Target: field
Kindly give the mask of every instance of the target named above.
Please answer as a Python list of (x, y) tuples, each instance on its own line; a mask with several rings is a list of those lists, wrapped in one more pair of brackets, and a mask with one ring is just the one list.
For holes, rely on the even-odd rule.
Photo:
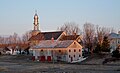
[(34, 62), (28, 59), (31, 57), (27, 56), (23, 56), (25, 55), (20, 56), (16, 56), (4, 55), (5, 56), (0, 56), (0, 73), (120, 73), (120, 63), (119, 61), (113, 62), (108, 63), (104, 65), (102, 65), (102, 60), (104, 59), (93, 59), (86, 61), (82, 63), (76, 64), (58, 63), (49, 63), (45, 62), (45, 63), (38, 62)]

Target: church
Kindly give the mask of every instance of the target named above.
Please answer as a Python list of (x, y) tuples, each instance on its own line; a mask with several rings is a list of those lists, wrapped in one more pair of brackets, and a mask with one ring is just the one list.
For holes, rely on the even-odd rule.
[(82, 56), (82, 47), (80, 43), (79, 43), (81, 39), (81, 36), (79, 35), (68, 35), (63, 31), (59, 31), (47, 32), (43, 32), (39, 30), (39, 18), (37, 14), (37, 11), (34, 16), (34, 29), (32, 31), (32, 36), (29, 40), (31, 46), (30, 50), (33, 52), (33, 56), (34, 60), (40, 61), (45, 62), (43, 61), (48, 61), (50, 62), (54, 60), (55, 61), (60, 61), (71, 62), (79, 60)]

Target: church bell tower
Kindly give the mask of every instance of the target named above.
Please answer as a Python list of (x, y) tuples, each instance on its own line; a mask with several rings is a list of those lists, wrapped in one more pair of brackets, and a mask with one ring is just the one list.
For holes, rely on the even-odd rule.
[(33, 22), (34, 26), (34, 30), (38, 31), (39, 29), (39, 25), (38, 18), (39, 20), (37, 13), (37, 11), (35, 11), (34, 20), (34, 24)]
[(39, 18), (37, 14), (37, 11), (35, 11), (34, 19), (34, 23), (32, 24), (34, 24), (34, 28), (32, 32), (32, 36), (34, 36), (38, 34), (39, 32), (40, 34), (39, 25), (39, 20), (38, 22)]

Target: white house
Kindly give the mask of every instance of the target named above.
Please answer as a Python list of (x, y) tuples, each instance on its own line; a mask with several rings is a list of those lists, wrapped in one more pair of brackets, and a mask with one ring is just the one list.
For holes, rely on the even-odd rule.
[(36, 60), (43, 61), (53, 61), (51, 60), (60, 61), (64, 61), (69, 62), (76, 61), (80, 59), (81, 56), (82, 58), (82, 47), (77, 41), (73, 40), (58, 41), (56, 40), (44, 40), (42, 41), (37, 45), (33, 47), (31, 47), (31, 49), (33, 52), (33, 56), (34, 56)]
[(110, 43), (111, 52), (117, 48), (117, 47), (120, 43), (120, 34), (114, 33), (112, 33), (109, 35)]

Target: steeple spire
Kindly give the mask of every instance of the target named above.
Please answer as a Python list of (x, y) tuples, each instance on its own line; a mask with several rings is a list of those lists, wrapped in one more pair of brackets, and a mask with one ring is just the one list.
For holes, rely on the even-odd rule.
[(37, 14), (37, 10), (35, 10), (35, 14)]
[(33, 25), (34, 23), (34, 28), (32, 32), (32, 36), (36, 36), (39, 32), (40, 34), (39, 25), (39, 21), (38, 20), (39, 18), (37, 14), (37, 10), (35, 10), (34, 21)]

